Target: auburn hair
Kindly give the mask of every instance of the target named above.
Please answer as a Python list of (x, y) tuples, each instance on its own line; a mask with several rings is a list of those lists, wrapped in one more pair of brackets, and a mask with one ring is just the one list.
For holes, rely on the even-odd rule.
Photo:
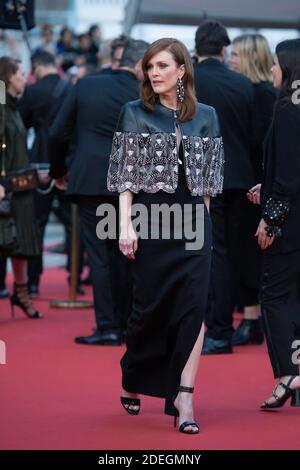
[(6, 56), (2, 56), (1, 58), (0, 56), (0, 80), (2, 80), (5, 84), (6, 88), (9, 86), (10, 80), (12, 76), (16, 74), (18, 70), (21, 63), (21, 61)]
[(148, 74), (148, 64), (153, 57), (160, 52), (165, 51), (169, 52), (173, 57), (178, 66), (185, 65), (185, 73), (182, 79), (185, 93), (184, 100), (183, 102), (178, 101), (178, 117), (181, 121), (185, 121), (189, 120), (195, 116), (197, 100), (194, 87), (194, 71), (192, 62), (188, 51), (185, 45), (177, 39), (171, 38), (162, 38), (151, 44), (145, 53), (142, 62), (142, 67), (144, 76), (141, 87), (141, 99), (144, 107), (151, 111), (155, 108), (154, 107), (159, 101), (159, 96), (154, 93)]

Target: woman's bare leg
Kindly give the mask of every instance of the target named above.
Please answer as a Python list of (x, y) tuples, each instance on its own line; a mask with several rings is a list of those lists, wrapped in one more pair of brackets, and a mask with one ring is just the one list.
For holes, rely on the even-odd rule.
[(16, 258), (12, 258), (12, 264), (14, 276), (14, 280), (16, 284), (27, 284), (28, 280), (27, 269), (27, 260), (25, 259)]
[(261, 308), (259, 304), (251, 306), (249, 306), (245, 307), (244, 312), (244, 319), (254, 320), (260, 318), (261, 314)]
[[(183, 371), (181, 375), (181, 385), (188, 387), (194, 387), (195, 380), (197, 372), (204, 339), (204, 324), (203, 324), (195, 344)], [(179, 392), (175, 400), (174, 406), (178, 409), (180, 416), (179, 425), (186, 421), (194, 421), (193, 406), (193, 394), (186, 392)], [(195, 427), (191, 426), (187, 426), (185, 432), (193, 431)]]

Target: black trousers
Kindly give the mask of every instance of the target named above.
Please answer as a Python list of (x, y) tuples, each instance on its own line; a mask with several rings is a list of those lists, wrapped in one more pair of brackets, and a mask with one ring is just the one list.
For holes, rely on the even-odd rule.
[(294, 341), (300, 339), (300, 251), (282, 254), (272, 254), (267, 252), (263, 252), (263, 266), (260, 298), (264, 325), (269, 354), (275, 379), (287, 375), (299, 375), (299, 366), (295, 362), (293, 355), (296, 350)]
[(251, 204), (244, 195), (242, 203), (242, 211), (240, 223), (239, 240), (239, 244), (238, 249), (240, 250), (238, 266), (238, 305), (245, 307), (258, 304), (260, 284), (262, 251), (259, 246), (255, 234), (261, 219), (261, 206), (252, 204)]
[[(43, 243), (45, 231), (52, 208), (54, 198), (57, 198), (60, 206), (61, 220), (65, 228), (66, 234), (66, 244), (68, 252), (67, 254), (68, 258), (68, 267), (70, 263), (69, 261), (70, 255), (69, 250), (71, 245), (70, 241), (71, 227), (71, 214), (70, 203), (66, 197), (65, 192), (61, 191), (54, 187), (53, 190), (48, 194), (41, 194), (35, 190), (34, 195), (34, 199), (36, 218), (37, 218), (40, 232), (41, 242), (42, 247)], [(43, 270), (43, 259), (42, 254), (40, 256), (30, 259), (28, 263), (28, 272), (29, 284), (39, 284), (39, 280)]]
[(118, 239), (111, 239), (101, 240), (97, 237), (96, 230), (97, 225), (100, 221), (100, 217), (96, 215), (97, 207), (101, 204), (112, 204), (116, 211), (118, 222), (118, 198), (111, 196), (78, 196), (76, 203), (78, 207), (81, 227), (83, 232), (84, 242), (88, 255), (90, 266), (93, 285), (93, 290), (96, 322), (98, 330), (102, 332), (118, 333), (126, 329), (127, 319), (131, 310), (132, 300), (132, 278), (129, 261), (126, 257), (121, 254), (118, 244)]
[(6, 281), (7, 263), (7, 259), (6, 257), (1, 255), (0, 258), (0, 290), (4, 290), (6, 287)]
[(237, 302), (237, 283), (238, 279), (240, 244), (239, 245), (241, 215), (243, 198), (245, 198), (245, 190), (227, 190), (215, 198), (211, 198), (210, 209), (210, 214), (212, 222), (213, 243), (212, 260), (208, 306), (205, 317), (205, 321), (207, 328), (207, 336), (217, 340), (230, 340), (233, 332), (232, 321), (232, 315)]

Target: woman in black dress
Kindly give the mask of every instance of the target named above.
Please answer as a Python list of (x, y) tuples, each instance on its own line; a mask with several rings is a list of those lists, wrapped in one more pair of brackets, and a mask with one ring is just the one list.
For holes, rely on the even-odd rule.
[[(146, 52), (142, 64), (144, 75), (141, 92), (141, 100), (131, 102), (124, 106), (114, 138), (108, 177), (108, 189), (120, 192), (121, 223), (120, 248), (123, 254), (132, 260), (134, 284), (132, 313), (129, 319), (127, 333), (127, 350), (121, 361), (123, 391), (120, 400), (128, 413), (137, 414), (141, 406), (137, 393), (165, 398), (165, 413), (179, 418), (179, 431), (193, 434), (200, 431), (193, 417), (192, 393), (203, 341), (203, 317), (207, 301), (211, 254), (211, 225), (208, 212), (209, 197), (221, 192), (223, 183), (223, 147), (216, 114), (213, 108), (196, 102), (193, 84), (193, 67), (186, 47), (175, 39), (164, 38), (153, 43)], [(142, 228), (158, 230), (160, 236), (141, 236), (138, 240), (131, 216), (132, 205), (141, 204), (149, 218)], [(156, 218), (153, 209), (163, 204), (169, 210), (175, 203), (177, 212), (168, 227), (171, 235), (166, 237), (161, 231), (167, 227), (168, 217)], [(190, 227), (196, 228), (196, 239), (186, 235)], [(184, 228), (184, 235), (178, 236), (178, 229)], [(188, 242), (197, 242), (192, 248), (188, 246)], [(204, 242), (196, 246), (203, 234)], [(179, 218), (183, 212), (184, 225)]]
[[(274, 117), (265, 142), (264, 173), (261, 191), (262, 218), (257, 231), (259, 245), (263, 251), (261, 298), (262, 312), (269, 353), (274, 375), (278, 382), (272, 394), (261, 406), (262, 410), (267, 410), (281, 407), (291, 397), (291, 406), (300, 406), (299, 347), (300, 321), (300, 160), (300, 94), (297, 86), (300, 75), (300, 38), (281, 42), (276, 49), (275, 63), (272, 69), (275, 85), (281, 92), (275, 107)], [(258, 190), (251, 197), (254, 202), (258, 202)]]
[[(0, 215), (0, 255), (11, 256), (14, 276), (14, 292), (10, 299), (12, 310), (17, 306), (30, 318), (41, 318), (42, 314), (33, 307), (31, 299), (28, 293), (27, 282), (27, 261), (28, 257), (40, 255), (40, 243), (37, 224), (34, 212), (32, 191), (24, 191), (13, 194), (11, 216)], [(26, 139), (26, 132), (20, 115), (17, 109), (18, 97), (23, 93), (25, 85), (25, 76), (20, 62), (8, 57), (0, 57), (0, 79), (6, 86), (6, 104), (0, 104), (0, 131), (2, 180), (0, 180), (0, 200), (5, 194), (5, 190), (10, 190), (10, 181), (3, 175), (29, 166)]]

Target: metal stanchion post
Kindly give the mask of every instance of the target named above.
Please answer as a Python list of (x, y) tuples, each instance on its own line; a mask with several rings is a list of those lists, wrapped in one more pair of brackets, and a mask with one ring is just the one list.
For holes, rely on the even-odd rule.
[(50, 302), (50, 307), (55, 308), (72, 308), (70, 309), (79, 308), (93, 308), (93, 302), (85, 301), (81, 301), (76, 300), (78, 280), (78, 255), (79, 251), (78, 228), (78, 209), (76, 204), (72, 204), (72, 221), (71, 262), (70, 284), (69, 293), (69, 300), (54, 300)]

